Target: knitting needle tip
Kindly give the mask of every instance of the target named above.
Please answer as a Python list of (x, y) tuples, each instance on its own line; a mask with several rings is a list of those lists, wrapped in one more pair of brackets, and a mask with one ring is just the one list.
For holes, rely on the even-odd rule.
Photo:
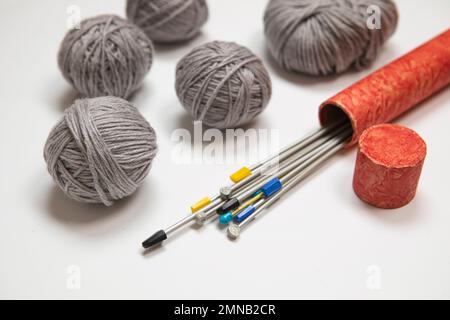
[(143, 248), (146, 249), (147, 249), (160, 243), (167, 239), (167, 235), (165, 231), (163, 230), (159, 230), (146, 240), (142, 243)]

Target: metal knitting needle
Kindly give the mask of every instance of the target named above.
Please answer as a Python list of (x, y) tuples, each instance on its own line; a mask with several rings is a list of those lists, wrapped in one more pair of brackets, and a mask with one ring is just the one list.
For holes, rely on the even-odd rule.
[(266, 165), (270, 168), (273, 161), (276, 160), (278, 164), (299, 151), (309, 146), (320, 139), (327, 136), (327, 134), (334, 130), (334, 129), (342, 127), (345, 123), (345, 121), (338, 121), (330, 125), (314, 131), (303, 138), (298, 140), (282, 149), (276, 154), (274, 154), (254, 165), (248, 168), (253, 173), (237, 183), (220, 188), (220, 193), (223, 199), (231, 196), (233, 192), (252, 181), (261, 175), (267, 170)]
[[(320, 140), (316, 140), (311, 144), (314, 148), (303, 150), (284, 162), (281, 163), (278, 170), (282, 170), (297, 160), (306, 161), (317, 153), (321, 151), (321, 147), (327, 147), (322, 143), (325, 143), (339, 134), (343, 131), (349, 127), (344, 126), (337, 129), (327, 136), (318, 138)], [(205, 221), (216, 215), (216, 210), (227, 200), (222, 198), (222, 201), (219, 200), (211, 205), (205, 208), (199, 212), (193, 215), (197, 225), (202, 226)], [(261, 174), (254, 180), (249, 182), (248, 185), (242, 185), (237, 191), (243, 192), (251, 190), (255, 188), (259, 185), (266, 183), (263, 181), (267, 180), (266, 176)], [(188, 220), (186, 223), (192, 220), (192, 218), (188, 216), (186, 220)], [(176, 229), (170, 228), (169, 231), (170, 232)], [(297, 164), (302, 163), (297, 161)], [(268, 174), (268, 172), (264, 174)]]
[[(349, 129), (349, 125), (345, 125), (339, 128), (338, 128), (331, 133), (324, 137), (321, 137), (310, 144), (310, 145), (288, 158), (284, 158), (277, 168), (273, 168), (271, 167), (267, 168), (267, 172), (261, 173), (255, 180), (251, 181), (246, 185), (240, 186), (242, 187), (236, 190), (241, 194), (245, 192), (251, 193), (262, 184), (266, 183), (268, 176), (273, 176), (279, 171), (284, 169), (293, 164), (299, 165), (308, 160), (328, 146), (327, 142), (343, 133), (345, 130)], [(207, 220), (216, 215), (216, 209), (221, 206), (219, 204), (213, 207), (209, 207), (196, 215), (195, 220), (198, 225), (202, 225)]]
[(218, 195), (210, 205), (209, 205), (201, 211), (191, 214), (180, 220), (174, 224), (163, 230), (159, 230), (150, 237), (143, 242), (142, 245), (145, 249), (149, 248), (164, 241), (172, 234), (177, 230), (181, 228), (197, 218), (197, 217), (205, 212), (206, 213), (213, 212), (223, 204), (223, 200)]
[[(316, 147), (306, 152), (301, 152), (290, 160), (282, 164), (274, 174), (261, 176), (256, 180), (238, 191), (234, 197), (227, 201), (233, 203), (233, 207), (222, 211), (223, 214), (228, 211), (232, 211), (240, 205), (243, 201), (251, 196), (267, 183), (274, 178), (281, 178), (287, 174), (293, 175), (303, 167), (305, 162), (310, 161), (309, 162), (313, 161), (330, 147), (334, 146), (342, 137), (346, 135), (345, 129), (350, 130), (349, 127), (344, 126), (344, 127), (335, 131), (336, 136), (331, 136), (331, 139), (326, 140)], [(201, 224), (205, 221), (210, 219), (216, 216), (216, 210), (211, 210), (208, 212), (204, 212), (197, 216), (197, 223)], [(295, 171), (292, 174), (291, 171)], [(226, 201), (224, 205), (226, 205)]]
[[(350, 131), (348, 128), (344, 133), (336, 138), (342, 139), (331, 144), (323, 151), (313, 156), (308, 157), (307, 161), (306, 161), (294, 171), (291, 172), (280, 178), (275, 178), (271, 180), (256, 193), (243, 203), (237, 208), (220, 215), (219, 223), (223, 224), (227, 224), (233, 220), (239, 223), (254, 213), (260, 204), (259, 200), (262, 198), (266, 201), (274, 195), (284, 189), (286, 184), (293, 179), (303, 171), (303, 169), (313, 164), (316, 159), (318, 159), (325, 153), (349, 137)], [(258, 201), (258, 206), (253, 204)]]
[[(273, 175), (284, 168), (298, 160), (305, 161), (311, 156), (320, 151), (321, 148), (325, 146), (324, 144), (336, 136), (340, 134), (345, 130), (349, 129), (351, 125), (347, 124), (337, 128), (326, 135), (315, 139), (308, 145), (304, 147), (295, 153), (291, 155), (287, 154), (281, 158), (278, 162), (278, 166), (268, 166), (268, 167), (259, 169), (255, 174), (256, 177), (251, 179), (245, 186), (241, 186), (235, 191), (239, 191), (241, 194), (244, 190), (248, 190), (254, 187), (259, 183), (262, 183), (267, 176)], [(235, 192), (230, 192), (228, 197), (229, 199)]]
[(295, 175), (306, 166), (315, 160), (325, 152), (326, 152), (328, 147), (333, 146), (340, 142), (347, 133), (342, 133), (320, 147), (318, 152), (311, 156), (306, 155), (295, 161), (273, 175), (265, 179), (259, 183), (254, 187), (247, 190), (239, 191), (236, 195), (225, 202), (217, 211), (218, 214), (224, 214), (235, 209), (241, 205), (245, 199), (249, 198), (256, 192), (274, 180), (281, 180), (284, 176), (291, 177)]
[(259, 202), (255, 206), (256, 210), (251, 215), (241, 222), (237, 224), (234, 223), (229, 225), (227, 232), (228, 236), (233, 239), (238, 238), (242, 229), (257, 218), (268, 208), (285, 194), (291, 190), (295, 186), (302, 181), (333, 155), (342, 149), (346, 144), (348, 139), (351, 135), (350, 131), (346, 139), (344, 139), (338, 144), (319, 157), (318, 159), (302, 170), (295, 176), (290, 179), (284, 186), (284, 188), (277, 193), (272, 197)]
[[(148, 248), (157, 244), (167, 239), (169, 235), (173, 233), (190, 222), (196, 220), (201, 222), (210, 217), (223, 203), (220, 195), (215, 195), (208, 205), (201, 209), (203, 210), (187, 216), (174, 224), (163, 230), (160, 230), (154, 234), (142, 243), (144, 248)], [(300, 150), (313, 142), (329, 133), (330, 131), (339, 126), (340, 122), (321, 129), (320, 129), (295, 143), (281, 150), (281, 152), (277, 155), (272, 156), (265, 160), (260, 162), (256, 165), (251, 167), (252, 169), (257, 168), (265, 164), (284, 153), (294, 154), (297, 151)], [(241, 188), (245, 186), (244, 181), (236, 188)], [(246, 183), (255, 179), (251, 179), (247, 179)], [(295, 151), (291, 151), (293, 148)]]
[[(326, 136), (333, 130), (337, 129), (337, 133), (346, 127), (340, 126), (344, 122), (337, 122), (328, 126), (315, 131), (307, 136), (284, 148), (278, 153), (273, 155), (253, 166), (248, 170), (252, 170), (252, 174), (240, 181), (230, 186), (221, 188), (221, 193), (212, 197), (209, 205), (202, 208), (204, 212), (216, 205), (220, 200), (220, 198), (225, 198), (234, 192), (243, 188), (247, 184), (260, 176), (267, 170), (271, 168), (270, 164), (275, 158), (279, 158), (278, 162), (280, 163), (297, 152), (309, 147), (322, 140), (324, 142), (331, 137)], [(180, 220), (180, 227), (184, 225)], [(172, 226), (177, 227), (178, 223)], [(228, 190), (225, 193), (224, 188)], [(269, 164), (268, 168), (264, 167)], [(186, 223), (190, 221), (188, 218)], [(255, 171), (255, 168), (260, 168)], [(227, 195), (224, 197), (224, 193)]]
[[(318, 152), (321, 147), (328, 142), (350, 128), (350, 124), (346, 124), (333, 130), (329, 130), (325, 136), (321, 136), (302, 148), (297, 150), (293, 153), (286, 154), (280, 157), (278, 161), (276, 166), (269, 166), (261, 168), (259, 175), (267, 176), (275, 173), (278, 171), (283, 169), (297, 160), (307, 155), (312, 155), (317, 152)], [(239, 191), (242, 189), (240, 187)]]
[(283, 148), (277, 153), (270, 156), (259, 162), (251, 167), (252, 169), (256, 169), (270, 162), (276, 158), (284, 154), (289, 152), (291, 155), (302, 148), (302, 147), (306, 146), (312, 142), (325, 135), (336, 128), (346, 124), (346, 120), (340, 120), (342, 121), (337, 121), (331, 124), (321, 128), (317, 129), (287, 146)]

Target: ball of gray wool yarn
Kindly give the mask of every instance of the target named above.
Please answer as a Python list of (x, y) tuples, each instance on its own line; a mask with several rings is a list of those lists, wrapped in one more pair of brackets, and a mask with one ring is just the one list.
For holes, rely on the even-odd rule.
[(270, 100), (272, 89), (270, 76), (261, 60), (247, 48), (232, 42), (214, 41), (195, 48), (178, 62), (176, 70), (176, 91), (182, 105), (190, 114), (195, 121), (201, 121), (208, 126), (221, 129), (226, 128), (233, 128), (248, 122), (262, 112)]
[(44, 148), (44, 156), (48, 169), (54, 180), (67, 196), (77, 201), (89, 203), (102, 203), (108, 206), (112, 205), (114, 201), (130, 195), (136, 190), (148, 173), (157, 151), (156, 136), (154, 130), (135, 107), (125, 100), (115, 97), (100, 97), (98, 98), (76, 100), (74, 104), (66, 110), (64, 116), (57, 124), (50, 133)]
[(80, 24), (81, 29), (73, 29), (68, 32), (62, 42), (58, 56), (59, 67), (67, 81), (72, 84), (75, 89), (85, 97), (94, 97), (111, 95), (126, 98), (139, 88), (142, 82), (152, 65), (154, 51), (152, 42), (140, 29), (128, 21), (114, 15), (102, 15), (84, 20)]
[[(264, 19), (266, 36), (270, 52), (280, 66), (289, 71), (295, 71), (312, 75), (327, 75), (341, 73), (352, 67), (358, 70), (368, 66), (378, 55), (380, 48), (395, 31), (398, 20), (398, 14), (395, 4), (390, 0), (270, 0), (266, 9)], [(370, 16), (368, 12), (369, 6), (377, 6), (381, 13), (381, 29), (371, 29), (366, 25)]]
[(146, 34), (151, 39), (156, 42), (163, 43), (171, 43), (189, 40), (197, 35), (201, 28), (208, 18), (208, 8), (205, 0), (128, 0), (126, 10), (128, 19), (140, 27)]

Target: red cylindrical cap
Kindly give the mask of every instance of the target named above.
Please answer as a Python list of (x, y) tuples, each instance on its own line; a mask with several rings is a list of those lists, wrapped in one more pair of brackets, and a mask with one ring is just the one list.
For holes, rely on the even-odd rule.
[(399, 208), (409, 203), (415, 196), (418, 183), (426, 155), (426, 145), (422, 138), (414, 131), (403, 126), (391, 124), (383, 124), (370, 127), (364, 131), (359, 140), (359, 148), (355, 168), (353, 183), (354, 191), (360, 199), (376, 207), (388, 209)]

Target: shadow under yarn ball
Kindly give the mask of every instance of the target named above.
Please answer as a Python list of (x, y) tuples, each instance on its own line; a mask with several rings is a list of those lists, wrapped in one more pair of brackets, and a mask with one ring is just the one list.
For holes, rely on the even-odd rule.
[(195, 121), (201, 121), (208, 126), (221, 129), (226, 128), (233, 128), (245, 124), (262, 112), (270, 100), (272, 89), (270, 76), (261, 60), (248, 49), (233, 42), (214, 41), (195, 48), (178, 62), (176, 70), (176, 92), (181, 103)]
[(205, 0), (128, 0), (126, 10), (127, 18), (141, 28), (149, 38), (156, 42), (163, 43), (171, 43), (189, 40), (196, 36), (208, 18), (208, 8)]
[(76, 100), (74, 104), (66, 110), (64, 116), (57, 124), (50, 133), (44, 148), (44, 156), (48, 169), (54, 180), (67, 196), (77, 201), (89, 203), (102, 203), (108, 206), (112, 205), (114, 201), (130, 195), (137, 189), (150, 170), (152, 161), (157, 153), (156, 135), (153, 129), (136, 108), (128, 102), (120, 98), (112, 97), (100, 97), (98, 98)]
[[(398, 20), (398, 14), (395, 4), (390, 0), (270, 0), (266, 9), (264, 17), (265, 31), (269, 50), (279, 65), (289, 71), (295, 71), (312, 75), (328, 75), (341, 73), (352, 67), (358, 70), (370, 65), (378, 55), (380, 48), (395, 31)], [(380, 28), (369, 28), (368, 23), (376, 22), (378, 8), (380, 13), (379, 18)]]
[(152, 66), (154, 49), (151, 41), (138, 27), (126, 20), (114, 15), (102, 15), (84, 20), (80, 23), (80, 29), (73, 29), (68, 32), (62, 42), (58, 56), (59, 67), (66, 80), (80, 93), (86, 97), (94, 97), (111, 95), (126, 98), (139, 88), (145, 76)]

